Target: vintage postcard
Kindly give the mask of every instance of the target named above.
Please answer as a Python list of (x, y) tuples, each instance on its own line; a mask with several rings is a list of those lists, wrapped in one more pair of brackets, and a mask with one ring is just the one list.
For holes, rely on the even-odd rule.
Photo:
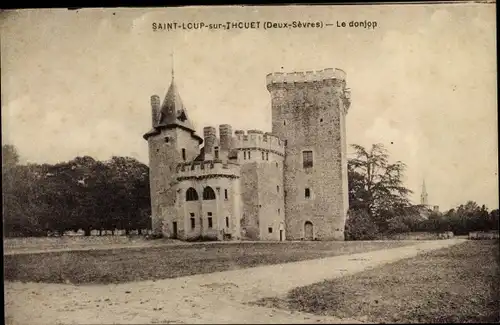
[(500, 322), (497, 103), (496, 3), (451, 2), (414, 4), (237, 6), (141, 8), (107, 8), (4, 10), (1, 14), (2, 170), (5, 323), (14, 324), (319, 323), (371, 323)]

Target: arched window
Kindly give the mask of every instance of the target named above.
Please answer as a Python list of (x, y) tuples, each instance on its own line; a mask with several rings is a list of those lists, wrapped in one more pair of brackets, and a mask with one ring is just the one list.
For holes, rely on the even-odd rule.
[(189, 188), (186, 192), (186, 201), (197, 201), (198, 199), (198, 195), (195, 189), (193, 188)]
[(214, 190), (210, 187), (205, 187), (204, 191), (203, 192), (203, 200), (215, 200), (216, 198)]

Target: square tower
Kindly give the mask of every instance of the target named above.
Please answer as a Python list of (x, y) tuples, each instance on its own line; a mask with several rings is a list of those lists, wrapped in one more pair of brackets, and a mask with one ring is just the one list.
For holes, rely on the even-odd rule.
[(287, 239), (296, 240), (344, 240), (344, 232), (348, 203), (346, 140), (345, 119), (350, 103), (350, 92), (346, 89), (345, 72), (338, 69), (327, 69), (318, 71), (287, 73), (275, 73), (267, 75), (267, 86), (272, 98), (272, 132), (285, 142), (284, 179), (285, 201), (285, 215)]

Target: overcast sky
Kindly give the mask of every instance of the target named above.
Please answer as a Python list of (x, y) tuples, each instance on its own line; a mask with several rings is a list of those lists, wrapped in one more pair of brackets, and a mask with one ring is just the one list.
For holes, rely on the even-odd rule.
[[(368, 146), (381, 142), (390, 150), (392, 159), (407, 163), (406, 185), (415, 191), (414, 200), (418, 203), (422, 181), (426, 180), (430, 203), (440, 205), (442, 210), (473, 200), (492, 208), (498, 207), (495, 5), (463, 4), (459, 5), (409, 5), (310, 7), (248, 7), (145, 9), (26, 10), (1, 13), (2, 142), (16, 145), (24, 162), (53, 163), (84, 155), (105, 160), (113, 155), (132, 156), (148, 164), (147, 143), (141, 136), (151, 128), (150, 95), (157, 94), (163, 98), (171, 80), (170, 52), (175, 51), (175, 75), (180, 94), (199, 133), (205, 125), (231, 124), (233, 129), (260, 129), (271, 132), (270, 96), (265, 87), (265, 77), (269, 72), (314, 70), (334, 67), (346, 70), (348, 87), (352, 89), (352, 103), (347, 120), (347, 142)], [(294, 20), (333, 23), (340, 21), (377, 21), (377, 29), (326, 27), (322, 29), (304, 29), (189, 31), (152, 32), (152, 22), (188, 22), (223, 23), (227, 21), (290, 21)]]

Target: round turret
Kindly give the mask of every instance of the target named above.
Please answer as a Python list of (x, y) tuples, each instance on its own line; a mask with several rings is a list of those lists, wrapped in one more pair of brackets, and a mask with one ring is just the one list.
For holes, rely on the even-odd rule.
[(240, 150), (257, 150), (267, 152), (273, 152), (278, 155), (283, 156), (285, 152), (285, 148), (284, 141), (281, 141), (278, 137), (267, 132), (265, 133), (260, 130), (251, 130), (247, 131), (247, 135), (243, 130), (235, 131), (235, 135), (233, 141), (233, 148)]

